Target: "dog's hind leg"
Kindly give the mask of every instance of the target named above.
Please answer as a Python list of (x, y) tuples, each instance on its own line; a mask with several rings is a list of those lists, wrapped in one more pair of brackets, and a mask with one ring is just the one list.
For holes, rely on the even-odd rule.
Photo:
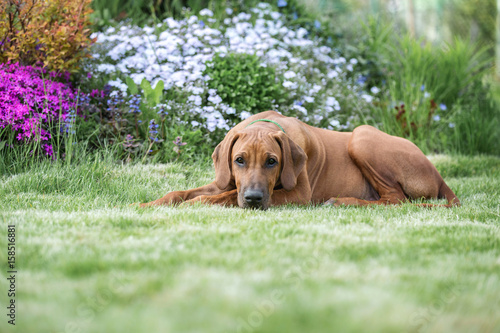
[[(446, 207), (460, 204), (458, 199), (445, 183), (437, 170), (417, 146), (405, 139), (389, 135), (370, 126), (361, 126), (355, 129), (348, 145), (348, 153), (354, 163), (373, 188), (379, 194), (380, 199), (371, 201), (354, 198), (332, 198), (327, 203), (338, 205), (362, 205), (385, 204), (398, 204), (411, 199), (419, 199), (444, 198), (448, 199), (448, 205), (439, 205)], [(436, 206), (429, 204), (423, 204), (420, 206), (429, 207)]]

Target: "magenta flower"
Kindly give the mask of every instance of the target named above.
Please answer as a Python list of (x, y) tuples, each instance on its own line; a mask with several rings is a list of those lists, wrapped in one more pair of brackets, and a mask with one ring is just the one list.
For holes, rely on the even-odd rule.
[(52, 80), (61, 76), (65, 79), (70, 79), (66, 74), (60, 75), (50, 73), (46, 75), (46, 70), (17, 64), (6, 63), (0, 65), (0, 129), (10, 126), (16, 137), (21, 143), (33, 140), (39, 140), (43, 142), (42, 147), (47, 155), (51, 156), (53, 152), (52, 146), (45, 142), (51, 138), (49, 123), (58, 123), (60, 113), (63, 121), (67, 116), (69, 110), (76, 107), (76, 93), (69, 85)]

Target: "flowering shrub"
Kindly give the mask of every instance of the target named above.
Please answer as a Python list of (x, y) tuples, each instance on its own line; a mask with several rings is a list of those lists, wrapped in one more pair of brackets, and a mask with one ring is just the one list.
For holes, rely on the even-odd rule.
[[(63, 83), (53, 81), (58, 76), (53, 72), (47, 73), (47, 71), (31, 67), (8, 63), (0, 65), (0, 141), (6, 139), (12, 144), (16, 142), (23, 143), (35, 141), (40, 141), (42, 148), (46, 154), (51, 156), (53, 152), (50, 142), (52, 129), (61, 117), (62, 123), (68, 118), (65, 127), (60, 130), (70, 131), (69, 127), (74, 120), (74, 113), (76, 94), (71, 87)], [(70, 116), (67, 115), (73, 110)]]
[[(258, 66), (274, 68), (277, 77), (282, 78), (280, 92), (264, 91), (264, 96), (273, 96), (274, 102), (267, 108), (275, 109), (286, 115), (295, 116), (315, 125), (333, 129), (351, 129), (366, 116), (373, 95), (362, 90), (353, 71), (358, 60), (341, 58), (332, 48), (323, 45), (321, 39), (309, 40), (307, 30), (303, 28), (288, 28), (281, 13), (272, 11), (269, 4), (261, 3), (249, 13), (240, 13), (236, 15), (228, 8), (228, 17), (221, 22), (215, 20), (211, 11), (207, 9), (200, 11), (200, 17), (194, 16), (181, 20), (168, 18), (157, 26), (142, 28), (124, 25), (118, 28), (110, 28), (103, 33), (98, 33), (94, 56), (99, 61), (95, 65), (94, 74), (112, 78), (108, 83), (127, 95), (129, 88), (125, 81), (128, 75), (138, 86), (145, 78), (154, 87), (158, 81), (163, 81), (169, 108), (169, 118), (179, 120), (192, 129), (200, 129), (206, 132), (222, 131), (213, 138), (220, 138), (232, 124), (234, 118), (243, 119), (260, 110), (255, 99), (248, 100), (248, 104), (226, 100), (228, 87), (227, 79), (216, 87), (212, 84), (217, 79), (207, 66), (216, 59), (215, 54), (225, 58), (230, 54), (245, 54), (258, 56)], [(269, 89), (274, 89), (275, 85), (269, 85)], [(283, 100), (277, 96), (286, 96)]]
[(18, 62), (24, 65), (40, 65), (54, 71), (76, 71), (81, 59), (89, 56), (87, 49), (94, 40), (89, 38), (91, 32), (89, 14), (93, 11), (89, 8), (91, 0), (5, 0), (0, 2), (0, 62)]

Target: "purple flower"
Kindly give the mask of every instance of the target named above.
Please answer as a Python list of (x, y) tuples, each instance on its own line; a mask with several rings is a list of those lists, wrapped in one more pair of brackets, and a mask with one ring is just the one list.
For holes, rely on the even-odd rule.
[(157, 124), (156, 123), (154, 119), (152, 119), (149, 124), (149, 139), (152, 141), (157, 142), (158, 140), (157, 136), (158, 136), (158, 130), (159, 125)]
[(76, 94), (70, 85), (51, 80), (50, 78), (57, 78), (58, 74), (50, 73), (45, 76), (46, 70), (30, 66), (23, 66), (17, 63), (0, 64), (0, 129), (10, 127), (21, 144), (33, 140), (39, 140), (43, 142), (42, 147), (47, 155), (52, 156), (52, 147), (46, 141), (51, 138), (49, 124), (58, 121), (60, 112), (64, 121), (69, 111), (76, 106)]
[(90, 73), (91, 72), (87, 73), (87, 79), (91, 79), (92, 78), (92, 74)]
[(188, 143), (182, 142), (182, 139), (179, 135), (173, 142), (176, 146), (180, 147), (185, 145)]

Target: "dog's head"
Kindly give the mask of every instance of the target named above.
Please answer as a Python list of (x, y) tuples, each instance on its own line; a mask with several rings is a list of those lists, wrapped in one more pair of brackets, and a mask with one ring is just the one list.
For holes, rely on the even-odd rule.
[(297, 178), (305, 164), (307, 157), (301, 147), (296, 144), (283, 132), (261, 132), (256, 126), (239, 132), (228, 134), (224, 140), (217, 146), (212, 156), (216, 171), (216, 185), (222, 190), (236, 187), (238, 194), (238, 206), (245, 208), (254, 208), (267, 209), (270, 204), (270, 199), (275, 189), (282, 188), (286, 190), (291, 190), (297, 185)]

